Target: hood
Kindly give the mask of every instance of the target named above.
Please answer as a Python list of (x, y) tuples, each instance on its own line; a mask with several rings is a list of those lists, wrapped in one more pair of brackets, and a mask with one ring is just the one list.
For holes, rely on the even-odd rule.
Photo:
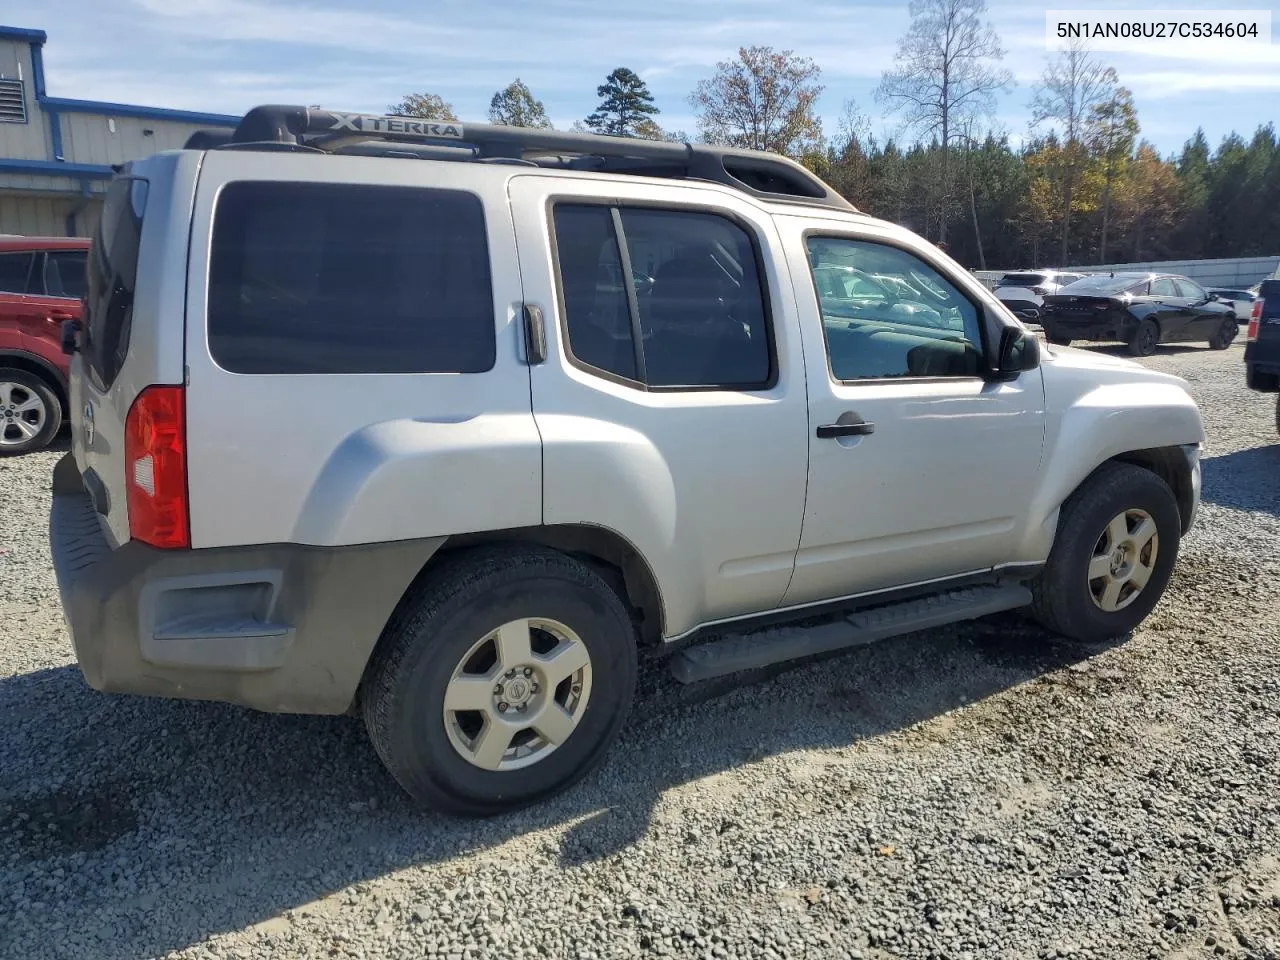
[(1060, 370), (1062, 375), (1081, 377), (1093, 374), (1100, 383), (1112, 383), (1122, 381), (1134, 382), (1171, 383), (1188, 390), (1189, 384), (1185, 380), (1174, 375), (1149, 369), (1136, 361), (1106, 353), (1063, 346), (1054, 346), (1042, 341), (1041, 351), (1047, 376), (1053, 376), (1052, 369)]

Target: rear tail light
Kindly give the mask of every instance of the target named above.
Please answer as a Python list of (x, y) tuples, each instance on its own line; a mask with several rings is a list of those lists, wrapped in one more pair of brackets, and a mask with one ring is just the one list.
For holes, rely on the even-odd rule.
[(1049, 291), (1048, 287), (1040, 285), (1036, 285), (1029, 288), (1031, 292), (1037, 295), (1042, 296), (1046, 295)]
[(131, 537), (155, 547), (171, 549), (190, 547), (186, 464), (185, 401), (183, 388), (175, 386), (151, 386), (142, 391), (132, 404), (126, 420), (124, 446), (128, 512)]
[(1247, 329), (1246, 341), (1254, 341), (1257, 339), (1264, 302), (1262, 297), (1254, 301), (1252, 309), (1251, 316)]

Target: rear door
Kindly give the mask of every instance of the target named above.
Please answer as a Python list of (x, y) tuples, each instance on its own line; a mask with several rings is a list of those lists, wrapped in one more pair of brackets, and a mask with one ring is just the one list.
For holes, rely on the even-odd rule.
[(547, 524), (587, 523), (609, 528), (634, 544), (659, 578), (667, 636), (679, 635), (700, 623), (769, 609), (780, 603), (791, 576), (801, 526), (807, 470), (807, 407), (797, 311), (773, 219), (740, 196), (686, 186), (519, 175), (510, 184), (526, 297), (545, 312), (548, 360), (532, 369), (534, 411), (544, 444), (544, 511)]
[(284, 542), (339, 545), (397, 540), (532, 525), (542, 522), (541, 447), (532, 415), (528, 369), (521, 360), (517, 321), (522, 295), (503, 169), (489, 165), (365, 157), (305, 157), (244, 151), (206, 153), (195, 202), (186, 317), (188, 472), (193, 547)]
[(29, 251), (0, 253), (0, 348), (29, 351), (28, 336), (36, 320), (40, 308), (27, 297), (37, 255)]
[(1152, 281), (1150, 287), (1150, 300), (1156, 304), (1155, 317), (1161, 326), (1161, 339), (1165, 341), (1181, 340), (1187, 338), (1187, 328), (1193, 316), (1188, 306), (1189, 301), (1181, 295), (1173, 279), (1169, 277), (1162, 277)]

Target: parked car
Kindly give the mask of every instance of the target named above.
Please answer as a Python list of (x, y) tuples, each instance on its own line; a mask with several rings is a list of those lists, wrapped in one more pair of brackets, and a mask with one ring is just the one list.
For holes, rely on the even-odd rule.
[(1280, 280), (1268, 279), (1260, 284), (1260, 296), (1254, 301), (1252, 316), (1247, 330), (1245, 352), (1246, 381), (1249, 388), (1257, 391), (1277, 394), (1276, 421), (1277, 431), (1280, 432)]
[(1205, 341), (1214, 349), (1226, 349), (1239, 332), (1234, 310), (1185, 276), (1147, 273), (1114, 273), (1083, 278), (1046, 297), (1041, 324), (1048, 342), (1064, 346), (1075, 340), (1126, 342), (1131, 353), (1140, 357), (1152, 354), (1160, 343)]
[(1215, 288), (1208, 291), (1210, 295), (1216, 297), (1219, 301), (1231, 305), (1238, 321), (1247, 323), (1251, 318), (1253, 310), (1253, 305), (1257, 298), (1257, 294), (1251, 290), (1243, 289), (1229, 289)]
[(88, 240), (71, 238), (5, 237), (0, 238), (0, 457), (21, 454), (45, 447), (57, 433), (66, 414), (68, 359), (61, 349), (62, 322), (79, 318), (85, 285)]
[[(769, 153), (263, 106), (248, 112), (226, 146), (165, 152), (123, 166), (109, 188), (72, 369), (72, 450), (54, 469), (50, 540), (59, 589), (81, 671), (97, 690), (228, 701), (270, 711), (362, 715), (379, 757), (417, 801), (466, 814), (492, 814), (551, 796), (595, 767), (618, 734), (633, 696), (640, 647), (665, 653), (678, 680), (689, 682), (1025, 606), (1049, 629), (1076, 642), (1121, 636), (1143, 621), (1161, 596), (1197, 508), (1203, 423), (1183, 380), (1113, 358), (1045, 350), (973, 276), (910, 231), (863, 216), (801, 165)], [(817, 280), (829, 266), (896, 278), (955, 328), (885, 311)], [(641, 269), (653, 284), (617, 282)]]
[(1044, 296), (1058, 292), (1064, 286), (1081, 278), (1084, 274), (1045, 270), (1006, 273), (995, 286), (995, 295), (1019, 318), (1028, 322), (1037, 323), (1043, 308)]

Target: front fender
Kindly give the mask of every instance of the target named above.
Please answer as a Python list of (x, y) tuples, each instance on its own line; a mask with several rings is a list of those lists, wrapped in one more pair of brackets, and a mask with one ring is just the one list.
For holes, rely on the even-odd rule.
[(1204, 443), (1205, 435), (1199, 410), (1179, 379), (1133, 368), (1143, 376), (1128, 378), (1119, 369), (1117, 382), (1096, 384), (1082, 389), (1076, 396), (1063, 398), (1065, 384), (1055, 384), (1048, 390), (1050, 415), (1046, 438), (1046, 453), (1042, 468), (1042, 481), (1030, 507), (1027, 537), (1020, 551), (1019, 560), (1042, 561), (1049, 557), (1061, 505), (1098, 466), (1119, 456), (1136, 451)]

